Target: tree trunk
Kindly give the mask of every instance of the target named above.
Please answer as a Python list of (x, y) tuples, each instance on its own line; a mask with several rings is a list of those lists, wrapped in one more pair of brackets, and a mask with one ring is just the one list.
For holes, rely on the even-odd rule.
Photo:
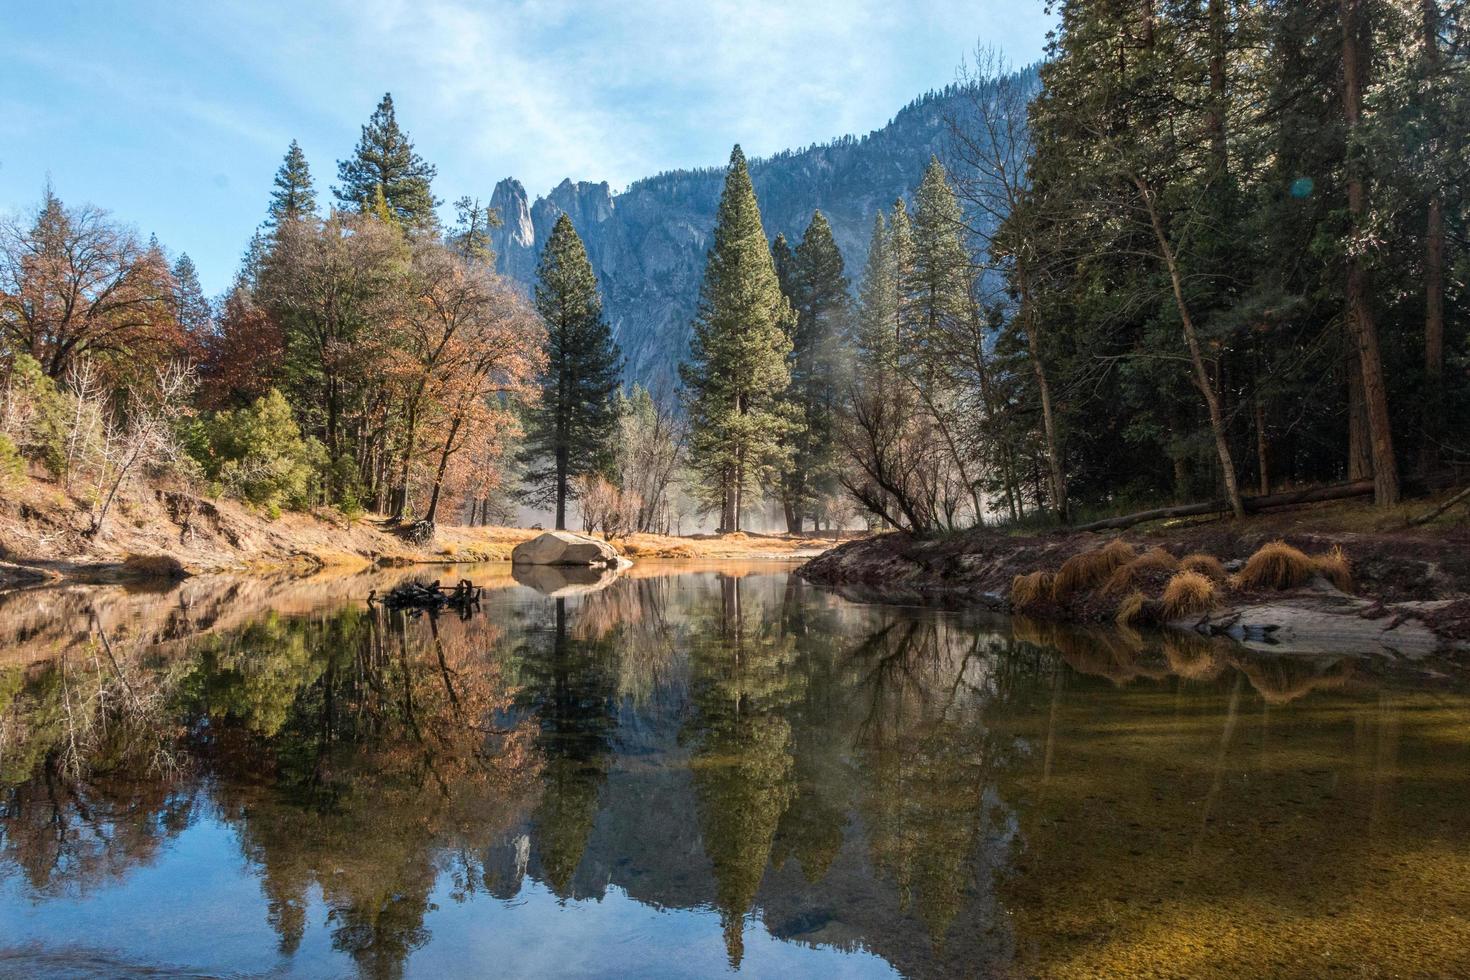
[[(1424, 286), (1425, 292), (1425, 317), (1424, 360), (1426, 381), (1420, 466), (1421, 473), (1428, 474), (1437, 467), (1443, 434), (1444, 304), (1444, 255), (1445, 239), (1443, 195), (1437, 184), (1430, 190), (1426, 218)], [(1436, 74), (1440, 63), (1439, 41), (1438, 37), (1440, 18), (1437, 0), (1422, 0), (1423, 56), (1431, 75)], [(1432, 78), (1430, 84), (1432, 90), (1436, 87), (1437, 79)]]
[[(1348, 321), (1357, 350), (1373, 461), (1375, 488), (1375, 503), (1379, 506), (1393, 506), (1400, 499), (1400, 489), (1378, 336), (1370, 305), (1369, 271), (1358, 252), (1358, 243), (1352, 242), (1349, 249), (1347, 280)], [(1355, 239), (1365, 226), (1368, 206), (1367, 188), (1363, 173), (1363, 154), (1357, 143), (1364, 78), (1361, 13), (1362, 0), (1342, 0), (1342, 54), (1344, 85), (1344, 109), (1348, 135), (1348, 202)]]
[(1026, 333), (1029, 357), (1037, 383), (1042, 407), (1043, 426), (1049, 477), (1049, 494), (1052, 508), (1060, 521), (1068, 520), (1068, 499), (1066, 483), (1063, 471), (1049, 382), (1042, 360), (1034, 310), (1031, 302), (1028, 275), (1018, 261), (1019, 275), (1023, 308), (1022, 315)]
[(555, 522), (554, 526), (556, 530), (565, 530), (566, 504), (568, 481), (568, 452), (565, 445), (559, 445), (555, 452), (556, 479), (555, 502)]
[(1350, 480), (1371, 479), (1373, 475), (1373, 462), (1369, 437), (1366, 406), (1363, 395), (1362, 374), (1356, 349), (1349, 351), (1346, 361), (1348, 388), (1348, 476)]
[(453, 449), (454, 441), (463, 421), (459, 416), (452, 420), (450, 429), (445, 439), (444, 445), (438, 465), (431, 495), (430, 502), (424, 517), (425, 521), (431, 524), (435, 522), (448, 460)]
[(1269, 449), (1266, 422), (1265, 401), (1258, 389), (1254, 397), (1254, 425), (1256, 437), (1259, 494), (1264, 496), (1270, 492)]
[(1165, 232), (1151, 190), (1141, 178), (1135, 177), (1134, 182), (1146, 206), (1161, 254), (1165, 260), (1191, 360), (1197, 386), (1205, 400), (1228, 499), (1232, 511), (1238, 519), (1245, 514), (1237, 482), (1237, 476), (1229, 446), (1219, 399), (1208, 374), (1192, 318), (1183, 294), (1181, 277), (1174, 252)]

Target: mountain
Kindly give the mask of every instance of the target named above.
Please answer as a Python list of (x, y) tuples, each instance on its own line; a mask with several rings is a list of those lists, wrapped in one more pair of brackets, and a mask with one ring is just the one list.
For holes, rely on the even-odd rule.
[[(666, 172), (636, 181), (618, 195), (605, 183), (564, 181), (532, 204), (521, 182), (510, 177), (497, 183), (491, 201), (503, 220), (493, 240), (501, 272), (530, 287), (541, 247), (560, 212), (568, 212), (584, 242), (602, 290), (606, 314), (627, 361), (626, 376), (659, 391), (670, 391), (677, 381), (677, 365), (685, 354), (724, 174), (723, 166)], [(856, 282), (865, 259), (874, 214), (912, 191), (931, 155), (945, 159), (948, 141), (947, 118), (962, 112), (968, 93), (958, 85), (924, 95), (901, 109), (887, 125), (863, 137), (849, 137), (752, 161), (750, 168), (768, 237), (784, 234), (795, 246), (816, 208), (826, 214), (845, 260), (849, 278)]]

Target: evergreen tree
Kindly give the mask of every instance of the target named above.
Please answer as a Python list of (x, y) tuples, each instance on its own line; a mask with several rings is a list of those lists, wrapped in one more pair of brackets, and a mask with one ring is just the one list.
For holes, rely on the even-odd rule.
[(490, 237), (490, 230), (501, 225), (502, 221), (496, 209), (487, 205), (482, 205), (478, 198), (463, 196), (454, 202), (456, 214), (456, 227), (449, 237), (451, 246), (466, 260), (475, 260), (493, 267), (495, 260), (495, 254)]
[(314, 185), (306, 158), (297, 141), (293, 139), (283, 161), (274, 178), (267, 225), (273, 228), (287, 221), (297, 220), (316, 214), (316, 201)]
[(539, 506), (554, 505), (556, 529), (564, 529), (570, 480), (574, 477), (604, 471), (610, 466), (613, 437), (619, 422), (616, 401), (622, 359), (603, 315), (596, 279), (584, 247), (568, 215), (559, 215), (541, 257), (534, 303), (547, 329), (545, 368), (539, 380), (541, 401), (528, 411), (527, 432), (521, 459), (526, 463), (527, 499)]
[(795, 310), (798, 301), (797, 296), (800, 286), (797, 280), (796, 256), (784, 234), (778, 234), (771, 246), (773, 263), (782, 293)]
[(344, 206), (363, 212), (371, 211), (378, 188), (395, 215), (408, 229), (433, 227), (438, 221), (434, 210), (440, 202), (432, 195), (431, 184), (437, 169), (417, 154), (409, 135), (398, 126), (391, 94), (385, 94), (369, 121), (362, 129), (360, 139), (351, 158), (338, 162), (338, 176), (341, 186), (334, 188), (334, 194)]
[(186, 334), (197, 342), (202, 340), (211, 332), (213, 320), (211, 306), (205, 297), (199, 281), (196, 268), (190, 257), (184, 252), (174, 264), (172, 273), (175, 283), (174, 296), (175, 318)]
[(784, 441), (791, 427), (783, 402), (790, 378), (787, 360), (791, 347), (792, 310), (781, 290), (744, 155), (737, 144), (731, 154), (694, 323), (689, 361), (681, 366), (681, 376), (689, 392), (692, 458), (703, 503), (720, 511), (720, 531), (739, 531), (743, 496), (757, 488), (790, 454)]
[[(783, 265), (790, 267), (782, 287), (796, 314), (789, 395), (792, 417), (800, 423), (793, 435), (791, 462), (782, 476), (782, 496), (788, 531), (801, 533), (805, 516), (816, 516), (819, 503), (836, 491), (833, 421), (842, 371), (840, 350), (850, 331), (851, 301), (843, 261), (824, 214), (816, 210), (796, 251), (783, 261), (783, 250), (773, 246), (779, 276)], [(784, 239), (779, 236), (775, 246), (785, 246)]]

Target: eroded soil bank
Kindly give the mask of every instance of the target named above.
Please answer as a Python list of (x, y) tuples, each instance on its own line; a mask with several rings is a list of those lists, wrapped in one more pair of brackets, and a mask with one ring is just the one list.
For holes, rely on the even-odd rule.
[[(1340, 547), (1350, 563), (1352, 582), (1347, 592), (1316, 576), (1290, 589), (1236, 588), (1234, 576), (1222, 582), (1207, 610), (1174, 619), (1171, 623), (1281, 652), (1339, 650), (1418, 656), (1439, 650), (1470, 651), (1470, 527), (1441, 525), (1415, 529), (1370, 527), (1364, 511), (1340, 506), (1300, 515), (1280, 515), (1114, 534), (1060, 533), (1017, 535), (984, 529), (928, 540), (892, 532), (844, 544), (807, 563), (797, 573), (812, 583), (834, 587), (850, 597), (959, 606), (978, 605), (1013, 613), (1012, 587), (1017, 577), (1036, 572), (1056, 574), (1069, 559), (1122, 539), (1140, 554), (1159, 547), (1178, 559), (1197, 552), (1216, 556), (1232, 573), (1265, 543), (1280, 539), (1309, 555), (1322, 555)], [(1051, 620), (1092, 623), (1114, 621), (1125, 594), (1096, 587), (1057, 599), (1046, 597), (1025, 607), (1026, 616)], [(1156, 599), (1168, 573), (1138, 584), (1138, 589)]]

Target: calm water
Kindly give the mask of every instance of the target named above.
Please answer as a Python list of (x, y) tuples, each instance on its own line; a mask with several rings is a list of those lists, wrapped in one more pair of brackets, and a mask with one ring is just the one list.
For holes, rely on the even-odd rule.
[(237, 975), (753, 976), (1470, 975), (1470, 698), (1456, 670), (1357, 658), (1264, 659), (1200, 640), (1079, 632), (925, 610), (853, 604), (804, 585), (779, 565), (637, 569), (609, 583), (514, 582), (500, 569), (473, 572), (496, 585), (477, 617), (408, 618), (365, 607), (360, 598), (391, 578), (349, 577), (306, 582), (198, 578), (156, 594), (99, 587), (0, 596), (0, 974), (88, 976)]

